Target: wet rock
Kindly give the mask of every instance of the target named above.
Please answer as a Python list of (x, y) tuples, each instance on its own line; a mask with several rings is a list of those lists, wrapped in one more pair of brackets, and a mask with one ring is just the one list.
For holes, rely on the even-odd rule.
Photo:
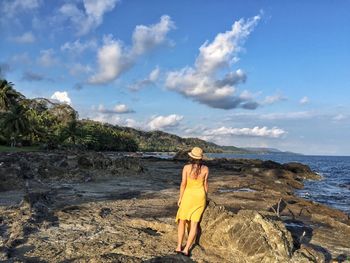
[(283, 165), (283, 166), (285, 169), (290, 171), (297, 175), (299, 177), (303, 179), (307, 179), (318, 180), (322, 178), (322, 177), (311, 170), (309, 166), (299, 163), (294, 162), (290, 162)]

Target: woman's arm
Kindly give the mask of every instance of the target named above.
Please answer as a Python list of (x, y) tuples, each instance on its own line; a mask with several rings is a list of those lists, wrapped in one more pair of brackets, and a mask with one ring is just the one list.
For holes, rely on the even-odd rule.
[(178, 206), (180, 206), (180, 205), (184, 191), (186, 187), (187, 183), (187, 170), (185, 165), (182, 172), (182, 181), (180, 187), (180, 194), (178, 202)]
[(208, 180), (209, 170), (207, 167), (207, 171), (204, 179), (204, 188), (207, 195), (208, 192)]

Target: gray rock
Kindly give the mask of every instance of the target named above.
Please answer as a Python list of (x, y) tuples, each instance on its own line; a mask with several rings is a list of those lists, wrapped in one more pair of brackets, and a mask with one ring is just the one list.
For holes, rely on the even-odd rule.
[(236, 215), (228, 211), (223, 207), (218, 206), (214, 203), (210, 202), (203, 215), (203, 219), (200, 226), (203, 230), (200, 240), (200, 244), (204, 247), (210, 247), (219, 249), (223, 256), (228, 259), (233, 258), (244, 258), (246, 262), (288, 262), (292, 256), (293, 244), (293, 240), (291, 234), (285, 227), (282, 221), (277, 218), (274, 214), (266, 212), (263, 214), (256, 211), (242, 210)]

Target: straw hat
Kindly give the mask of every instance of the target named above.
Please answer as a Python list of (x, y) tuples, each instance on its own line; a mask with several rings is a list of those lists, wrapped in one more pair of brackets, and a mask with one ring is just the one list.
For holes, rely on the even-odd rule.
[(202, 149), (198, 147), (194, 147), (191, 151), (191, 152), (188, 153), (189, 156), (194, 159), (202, 159), (203, 157), (203, 151)]

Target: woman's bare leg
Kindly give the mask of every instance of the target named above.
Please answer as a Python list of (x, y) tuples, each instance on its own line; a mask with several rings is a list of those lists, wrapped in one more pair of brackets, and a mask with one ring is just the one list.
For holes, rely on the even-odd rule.
[(191, 221), (190, 233), (189, 233), (186, 245), (182, 252), (187, 255), (188, 255), (189, 251), (190, 248), (196, 235), (197, 231), (198, 222), (193, 222)]
[(181, 251), (182, 247), (182, 243), (184, 235), (185, 229), (186, 220), (181, 220), (180, 218), (178, 225), (178, 242), (177, 246), (176, 251)]

